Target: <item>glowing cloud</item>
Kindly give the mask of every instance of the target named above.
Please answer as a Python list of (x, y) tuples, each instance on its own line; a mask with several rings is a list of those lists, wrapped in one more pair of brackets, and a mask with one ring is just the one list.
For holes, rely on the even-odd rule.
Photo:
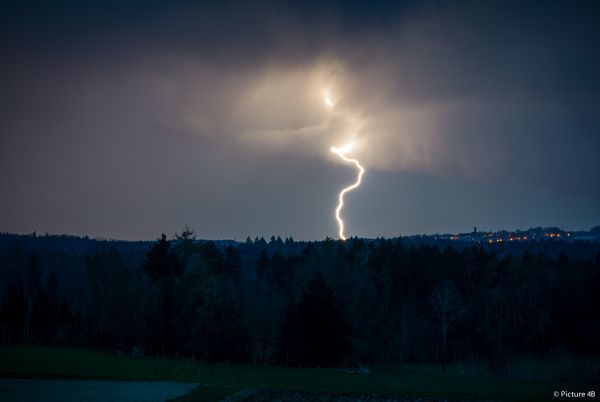
[(332, 99), (330, 89), (329, 91), (328, 89), (323, 91), (323, 99), (325, 104), (328, 108), (333, 109), (335, 105), (335, 103)]
[(336, 220), (337, 220), (339, 228), (339, 238), (342, 240), (346, 240), (344, 232), (344, 222), (341, 216), (341, 211), (344, 205), (344, 197), (346, 193), (355, 189), (360, 186), (365, 169), (361, 165), (358, 160), (349, 158), (344, 154), (352, 150), (352, 144), (347, 144), (339, 148), (334, 146), (331, 147), (331, 152), (339, 156), (343, 161), (354, 164), (358, 171), (357, 180), (351, 185), (341, 190), (338, 197), (338, 204), (335, 211)]

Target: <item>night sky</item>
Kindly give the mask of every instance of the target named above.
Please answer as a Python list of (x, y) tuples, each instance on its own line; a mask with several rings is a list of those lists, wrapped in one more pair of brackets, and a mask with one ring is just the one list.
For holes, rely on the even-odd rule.
[[(162, 232), (171, 235), (189, 225), (200, 238), (237, 238), (278, 235), (307, 240), (338, 236), (333, 212), (339, 190), (353, 181), (357, 172), (328, 151), (332, 145), (355, 144), (351, 154), (367, 168), (362, 187), (347, 195), (344, 214), (348, 235), (372, 237), (424, 233), (509, 229), (556, 225), (569, 229), (587, 229), (600, 223), (600, 3), (596, 1), (352, 2), (281, 2), (19, 1), (0, 4), (0, 231), (74, 234), (125, 239), (154, 239)], [(322, 94), (329, 89), (335, 108), (325, 106)]]

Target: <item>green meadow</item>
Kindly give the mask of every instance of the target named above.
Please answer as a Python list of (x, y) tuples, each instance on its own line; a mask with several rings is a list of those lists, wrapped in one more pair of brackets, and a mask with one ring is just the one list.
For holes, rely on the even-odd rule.
[(573, 385), (561, 385), (555, 382), (510, 380), (460, 374), (452, 366), (449, 374), (442, 374), (433, 367), (412, 366), (403, 368), (369, 367), (369, 373), (355, 374), (339, 370), (333, 370), (228, 364), (211, 364), (188, 359), (149, 357), (121, 357), (104, 350), (74, 347), (10, 346), (0, 346), (0, 378), (40, 378), (95, 379), (135, 381), (174, 381), (198, 383), (199, 389), (181, 400), (218, 400), (227, 395), (248, 388), (269, 388), (306, 390), (350, 394), (375, 394), (388, 396), (426, 396), (468, 400), (497, 400), (528, 401), (552, 399), (553, 391), (562, 389), (575, 390)]

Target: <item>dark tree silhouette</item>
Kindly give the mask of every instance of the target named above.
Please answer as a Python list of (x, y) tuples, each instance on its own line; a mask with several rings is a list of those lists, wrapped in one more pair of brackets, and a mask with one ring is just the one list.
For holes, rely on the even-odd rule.
[(284, 331), (285, 353), (286, 358), (291, 364), (296, 365), (315, 367), (329, 367), (341, 365), (347, 348), (347, 324), (340, 308), (336, 302), (332, 289), (327, 284), (321, 271), (315, 271), (303, 294), (299, 303), (294, 307), (288, 308)]
[(166, 238), (165, 233), (160, 237), (147, 253), (143, 266), (144, 271), (154, 282), (162, 284), (162, 302), (159, 327), (159, 338), (160, 350), (163, 355), (167, 352), (166, 342), (171, 339), (172, 332), (171, 327), (173, 302), (172, 297), (174, 283), (174, 279), (181, 276), (183, 272), (183, 267), (177, 255), (171, 248), (171, 244)]
[(225, 274), (233, 280), (238, 282), (240, 278), (241, 267), (240, 256), (239, 250), (230, 245), (225, 248), (224, 253), (224, 258), (223, 265)]

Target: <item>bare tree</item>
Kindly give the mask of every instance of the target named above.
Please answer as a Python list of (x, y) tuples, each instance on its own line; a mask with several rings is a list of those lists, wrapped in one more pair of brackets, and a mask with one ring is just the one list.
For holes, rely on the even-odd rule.
[(447, 347), (447, 336), (450, 329), (457, 320), (459, 320), (465, 311), (457, 287), (449, 280), (443, 280), (438, 287), (433, 290), (430, 295), (429, 301), (432, 311), (432, 317), (441, 336), (442, 340), (442, 353), (441, 364), (442, 372), (446, 373)]

